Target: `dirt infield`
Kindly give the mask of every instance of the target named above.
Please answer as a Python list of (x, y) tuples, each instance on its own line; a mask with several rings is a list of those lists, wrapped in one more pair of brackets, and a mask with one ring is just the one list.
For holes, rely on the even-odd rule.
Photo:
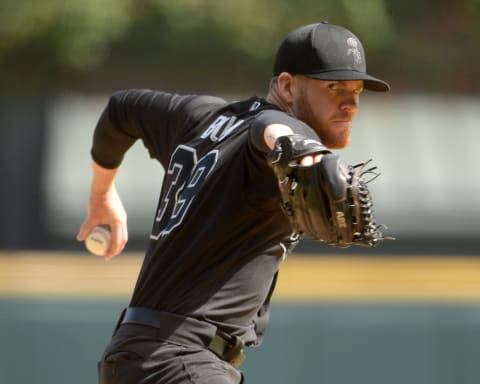
[[(480, 258), (404, 256), (367, 257), (292, 255), (283, 263), (274, 297), (276, 300), (337, 301), (354, 300), (423, 301), (480, 301)], [(86, 253), (28, 252), (0, 252), (0, 297), (83, 297), (94, 298), (117, 297), (128, 297), (132, 292), (142, 259), (140, 254), (124, 254), (107, 263), (100, 257), (92, 256)]]

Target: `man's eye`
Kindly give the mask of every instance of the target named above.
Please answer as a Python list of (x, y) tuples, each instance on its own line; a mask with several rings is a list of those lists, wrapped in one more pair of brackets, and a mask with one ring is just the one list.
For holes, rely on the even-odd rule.
[(336, 83), (330, 83), (328, 87), (329, 87), (329, 89), (334, 91), (338, 90), (338, 87)]
[(361, 94), (363, 90), (363, 88), (357, 88), (359, 89), (355, 89), (354, 92), (356, 94)]

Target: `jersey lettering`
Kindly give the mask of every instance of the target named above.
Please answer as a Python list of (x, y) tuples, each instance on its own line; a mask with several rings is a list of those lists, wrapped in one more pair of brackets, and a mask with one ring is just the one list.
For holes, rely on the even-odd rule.
[(201, 136), (202, 139), (210, 138), (211, 142), (216, 142), (221, 141), (229, 135), (238, 127), (245, 121), (243, 120), (239, 120), (234, 116), (229, 117), (224, 115), (220, 115), (203, 133)]
[(218, 156), (218, 150), (214, 150), (204, 155), (201, 159), (197, 160), (197, 153), (195, 149), (184, 145), (181, 145), (176, 148), (171, 158), (169, 167), (166, 176), (166, 184), (169, 188), (161, 204), (155, 219), (154, 228), (150, 237), (152, 239), (157, 240), (162, 236), (167, 235), (181, 224), (199, 189), (204, 183), (206, 178), (216, 164)]
[(254, 101), (249, 110), (250, 111), (254, 111), (258, 109), (261, 105), (261, 102), (257, 101)]

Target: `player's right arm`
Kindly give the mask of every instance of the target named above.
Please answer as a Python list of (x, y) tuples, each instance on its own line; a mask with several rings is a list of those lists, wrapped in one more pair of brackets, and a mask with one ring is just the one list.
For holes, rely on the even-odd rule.
[(139, 96), (138, 92), (120, 92), (112, 95), (107, 106), (100, 117), (94, 132), (91, 153), (93, 159), (92, 164), (92, 179), (87, 206), (87, 215), (77, 236), (77, 241), (84, 241), (92, 229), (97, 225), (109, 225), (112, 234), (110, 246), (105, 256), (107, 260), (119, 254), (125, 246), (128, 240), (127, 216), (115, 185), (115, 179), (124, 156), (127, 151), (140, 136), (139, 122), (140, 118), (136, 116), (142, 113), (142, 108), (132, 108)]
[(97, 225), (109, 225), (111, 232), (111, 244), (105, 256), (107, 260), (119, 254), (124, 248), (128, 240), (127, 215), (115, 185), (115, 179), (125, 154), (135, 141), (143, 136), (142, 132), (147, 124), (154, 120), (153, 114), (160, 115), (165, 104), (161, 102), (164, 94), (137, 90), (117, 92), (111, 97), (107, 106), (100, 117), (94, 132), (91, 153), (93, 159), (92, 164), (92, 179), (87, 207), (87, 215), (77, 236), (77, 240), (84, 241), (92, 229)]
[(127, 219), (127, 215), (115, 186), (115, 178), (119, 168), (108, 169), (101, 166), (94, 161), (92, 163), (92, 171), (93, 175), (87, 207), (87, 216), (77, 236), (77, 240), (84, 241), (92, 229), (97, 225), (103, 224), (109, 226), (112, 234), (111, 244), (104, 258), (108, 260), (121, 252), (125, 246), (128, 240)]
[(128, 239), (126, 214), (115, 186), (115, 177), (122, 162), (124, 155), (137, 139), (141, 139), (152, 157), (158, 159), (164, 167), (168, 165), (169, 158), (179, 138), (184, 134), (184, 130), (188, 125), (188, 120), (195, 116), (202, 111), (202, 105), (209, 104), (221, 104), (221, 100), (214, 98), (196, 97), (189, 95), (183, 96), (156, 91), (131, 89), (117, 92), (112, 95), (95, 128), (91, 153), (93, 160), (93, 175), (88, 205), (87, 216), (77, 237), (79, 241), (84, 241), (93, 227), (100, 224), (109, 225), (112, 232), (111, 246), (105, 258), (109, 259), (122, 251)]

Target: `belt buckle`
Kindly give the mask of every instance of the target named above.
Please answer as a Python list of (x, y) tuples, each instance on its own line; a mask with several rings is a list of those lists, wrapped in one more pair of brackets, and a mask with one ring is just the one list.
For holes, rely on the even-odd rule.
[(226, 350), (224, 352), (224, 359), (228, 362), (235, 368), (239, 368), (245, 359), (245, 355), (243, 351), (243, 343), (239, 337), (232, 335), (228, 335), (229, 338)]
[(224, 346), (223, 350), (221, 354), (221, 358), (231, 364), (234, 368), (238, 369), (242, 364), (246, 358), (243, 349), (244, 345), (240, 338), (236, 336), (223, 333), (217, 332), (216, 338), (217, 337), (223, 340)]
[(242, 348), (238, 353), (229, 360), (227, 360), (234, 368), (239, 369), (241, 365), (242, 365), (246, 358), (245, 354), (244, 353)]

